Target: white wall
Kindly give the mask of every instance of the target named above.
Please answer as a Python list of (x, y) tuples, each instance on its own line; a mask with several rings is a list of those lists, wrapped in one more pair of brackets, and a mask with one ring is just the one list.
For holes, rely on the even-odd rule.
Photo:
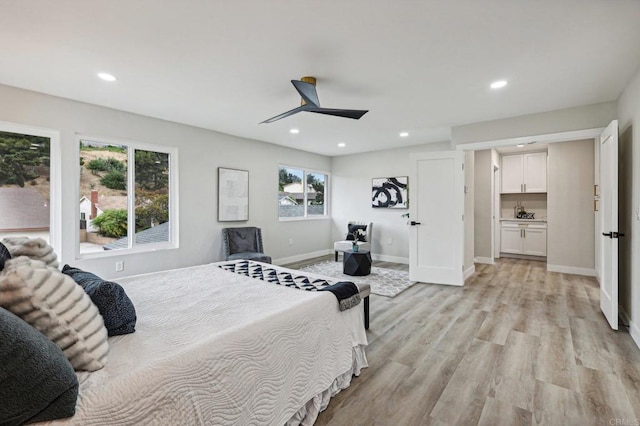
[(483, 150), (479, 151), (475, 151), (474, 168), (474, 258), (493, 259), (491, 243), (492, 239), (491, 233), (492, 231), (492, 191), (493, 169), (492, 150)]
[[(129, 275), (218, 261), (222, 258), (221, 228), (229, 226), (258, 226), (262, 228), (266, 252), (276, 260), (319, 251), (326, 252), (330, 245), (330, 220), (279, 222), (277, 205), (278, 163), (328, 171), (331, 167), (331, 158), (202, 129), (10, 87), (0, 85), (0, 121), (54, 129), (60, 131), (62, 164), (62, 251), (58, 254), (63, 262), (73, 264), (107, 277)], [(175, 147), (179, 149), (179, 213), (180, 237), (178, 249), (99, 259), (75, 260), (77, 194), (73, 190), (76, 186), (76, 133)], [(217, 222), (217, 167), (226, 167), (250, 170), (250, 210), (248, 222)], [(114, 264), (117, 260), (125, 260), (125, 271), (115, 274)], [(291, 237), (294, 245), (287, 245)]]
[(549, 270), (563, 270), (570, 272), (595, 275), (595, 255), (593, 195), (594, 175), (594, 140), (582, 140), (548, 144), (548, 190), (547, 239), (548, 245), (547, 262)]
[(630, 317), (631, 327), (631, 335), (640, 347), (640, 260), (640, 219), (637, 215), (640, 208), (640, 71), (638, 71), (625, 88), (618, 101), (618, 116), (621, 136), (620, 151), (621, 168), (620, 183), (620, 197), (625, 199), (620, 203), (624, 210), (620, 214), (620, 231), (626, 233), (619, 245), (620, 265), (620, 301), (623, 311)]
[(452, 146), (467, 143), (498, 140), (526, 136), (541, 135), (602, 127), (606, 127), (610, 121), (616, 118), (616, 102), (610, 102), (597, 104), (508, 118), (452, 127)]
[[(409, 247), (407, 219), (400, 216), (409, 211), (405, 209), (384, 209), (371, 207), (371, 186), (373, 178), (380, 177), (408, 176), (412, 166), (408, 154), (418, 152), (441, 151), (450, 151), (450, 142), (442, 142), (395, 149), (332, 158), (332, 183), (331, 209), (332, 215), (331, 242), (345, 238), (347, 222), (353, 220), (373, 223), (372, 256), (380, 260), (408, 263)], [(409, 199), (411, 203), (411, 193), (413, 182), (409, 181)]]

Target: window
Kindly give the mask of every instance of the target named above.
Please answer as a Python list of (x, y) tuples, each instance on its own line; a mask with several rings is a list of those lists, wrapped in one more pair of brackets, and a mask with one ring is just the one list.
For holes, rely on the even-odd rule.
[(327, 216), (327, 192), (328, 174), (321, 172), (309, 171), (292, 167), (284, 166), (280, 166), (279, 171), (279, 187), (278, 198), (279, 218), (282, 220), (292, 219), (319, 218)]
[(58, 140), (58, 132), (7, 123), (0, 123), (0, 238), (27, 236), (31, 238), (43, 238), (59, 253), (60, 248), (58, 244), (59, 224), (53, 217), (59, 217), (52, 204), (58, 205), (52, 194), (56, 193), (54, 183), (57, 179), (52, 166), (54, 147)]
[(83, 256), (129, 249), (140, 251), (151, 249), (175, 247), (175, 223), (173, 201), (176, 197), (172, 195), (172, 177), (175, 173), (174, 150), (161, 147), (144, 147), (138, 144), (104, 140), (93, 138), (80, 138), (79, 147), (80, 180), (79, 209), (79, 254)]

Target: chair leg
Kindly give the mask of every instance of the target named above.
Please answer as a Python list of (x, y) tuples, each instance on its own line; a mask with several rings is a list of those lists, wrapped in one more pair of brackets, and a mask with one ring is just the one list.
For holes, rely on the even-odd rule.
[(364, 298), (364, 325), (366, 330), (370, 329), (369, 328), (369, 296), (368, 296)]
[(338, 259), (338, 251), (335, 251), (335, 260), (337, 263)]

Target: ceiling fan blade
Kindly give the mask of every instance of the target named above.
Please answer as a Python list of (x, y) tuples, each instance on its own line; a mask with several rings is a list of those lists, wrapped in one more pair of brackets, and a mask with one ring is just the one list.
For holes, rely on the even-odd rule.
[(359, 119), (369, 111), (367, 110), (354, 110), (344, 109), (322, 108), (310, 108), (306, 111), (317, 113), (354, 119)]
[(308, 106), (304, 105), (306, 106), (301, 106), (293, 109), (284, 113), (280, 114), (263, 121), (264, 122), (258, 123), (261, 124), (266, 123), (270, 123), (290, 116), (302, 111), (308, 110)]
[(291, 80), (291, 82), (294, 86), (300, 95), (307, 103), (319, 108), (320, 106), (316, 88), (313, 84), (298, 80)]

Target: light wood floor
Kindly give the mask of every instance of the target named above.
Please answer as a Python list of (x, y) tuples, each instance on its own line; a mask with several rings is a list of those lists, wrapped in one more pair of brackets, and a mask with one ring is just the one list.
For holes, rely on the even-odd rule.
[[(497, 265), (476, 265), (476, 271), (463, 288), (419, 283), (394, 298), (371, 295), (371, 320), (367, 353), (370, 366), (345, 389), (332, 399), (327, 410), (320, 414), (316, 425), (539, 425), (636, 425), (640, 424), (640, 352), (626, 331), (612, 332), (599, 309), (599, 290), (595, 279), (573, 275), (546, 272), (546, 263), (502, 258)], [(377, 262), (376, 266), (406, 269), (406, 265)], [(288, 267), (302, 267), (306, 263), (297, 263)]]

